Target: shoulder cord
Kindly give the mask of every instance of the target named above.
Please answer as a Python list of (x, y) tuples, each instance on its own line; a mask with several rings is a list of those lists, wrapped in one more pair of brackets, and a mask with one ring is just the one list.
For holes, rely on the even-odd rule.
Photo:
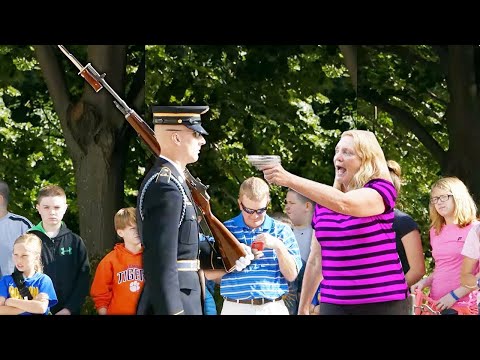
[[(182, 211), (180, 221), (178, 225), (178, 229), (179, 228), (185, 216), (187, 196), (183, 187), (177, 179), (173, 176), (170, 177), (170, 178), (180, 191), (182, 194)], [(148, 187), (154, 179), (155, 178), (161, 173), (159, 172), (154, 174), (151, 178), (149, 178), (144, 187), (140, 196), (139, 207), (139, 211), (142, 221), (144, 220), (143, 207), (143, 202), (146, 191)]]

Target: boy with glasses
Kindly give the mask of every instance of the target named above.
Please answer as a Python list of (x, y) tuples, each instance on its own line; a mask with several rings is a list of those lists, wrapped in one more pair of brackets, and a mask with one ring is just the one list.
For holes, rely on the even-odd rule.
[(295, 280), (302, 266), (299, 248), (292, 230), (289, 226), (268, 216), (266, 212), (270, 199), (268, 184), (260, 178), (252, 177), (245, 180), (240, 187), (238, 203), (241, 214), (225, 222), (225, 225), (240, 242), (252, 248), (255, 259), (242, 272), (234, 271), (223, 276), (220, 285), (220, 292), (224, 299), (221, 315), (289, 315), (288, 309), (281, 297), (288, 292), (288, 282)]

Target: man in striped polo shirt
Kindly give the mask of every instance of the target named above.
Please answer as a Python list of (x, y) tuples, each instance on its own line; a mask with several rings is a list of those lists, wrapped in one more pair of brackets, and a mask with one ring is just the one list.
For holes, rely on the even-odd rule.
[(221, 315), (290, 315), (281, 297), (288, 292), (288, 281), (293, 281), (297, 276), (302, 266), (299, 248), (292, 229), (283, 223), (275, 220), (268, 216), (266, 212), (270, 199), (268, 184), (262, 178), (252, 177), (245, 180), (240, 187), (238, 202), (241, 213), (237, 216), (225, 222), (225, 225), (240, 242), (252, 248), (255, 259), (242, 272), (234, 271), (223, 276), (220, 285), (220, 292), (224, 299)]
[(14, 241), (21, 235), (25, 233), (28, 229), (32, 227), (32, 224), (29, 220), (22, 216), (14, 214), (8, 211), (9, 191), (8, 184), (4, 181), (0, 180), (0, 277), (4, 275), (8, 275), (12, 273), (14, 269), (13, 257), (12, 257)]

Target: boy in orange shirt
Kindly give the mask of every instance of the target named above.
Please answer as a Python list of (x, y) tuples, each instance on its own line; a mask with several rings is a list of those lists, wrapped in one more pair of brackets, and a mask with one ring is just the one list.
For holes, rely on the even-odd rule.
[(99, 315), (135, 315), (138, 300), (143, 288), (144, 282), (142, 256), (143, 249), (137, 229), (135, 207), (121, 208), (115, 215), (114, 220), (115, 229), (119, 237), (123, 239), (124, 243), (119, 243), (115, 245), (113, 250), (106, 255), (98, 264), (93, 282), (91, 288), (90, 294), (94, 302)]

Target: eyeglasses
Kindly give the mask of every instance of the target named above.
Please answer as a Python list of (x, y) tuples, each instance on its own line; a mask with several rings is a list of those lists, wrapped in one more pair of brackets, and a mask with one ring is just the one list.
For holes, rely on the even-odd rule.
[(266, 207), (258, 209), (251, 209), (244, 206), (242, 202), (241, 205), (241, 206), (243, 210), (247, 213), (251, 215), (251, 214), (258, 213), (256, 214), (261, 215), (266, 212), (268, 205), (268, 203)]
[(195, 138), (199, 138), (203, 135), (202, 134), (196, 131), (192, 130), (193, 131), (185, 130), (168, 129), (164, 130), (166, 131), (170, 131), (179, 132), (189, 132), (193, 133)]
[(430, 203), (433, 204), (437, 204), (439, 202), (444, 203), (442, 202), (446, 202), (450, 197), (454, 197), (453, 196), (452, 194), (444, 194), (446, 195), (441, 195), (436, 197), (432, 197), (430, 200)]

